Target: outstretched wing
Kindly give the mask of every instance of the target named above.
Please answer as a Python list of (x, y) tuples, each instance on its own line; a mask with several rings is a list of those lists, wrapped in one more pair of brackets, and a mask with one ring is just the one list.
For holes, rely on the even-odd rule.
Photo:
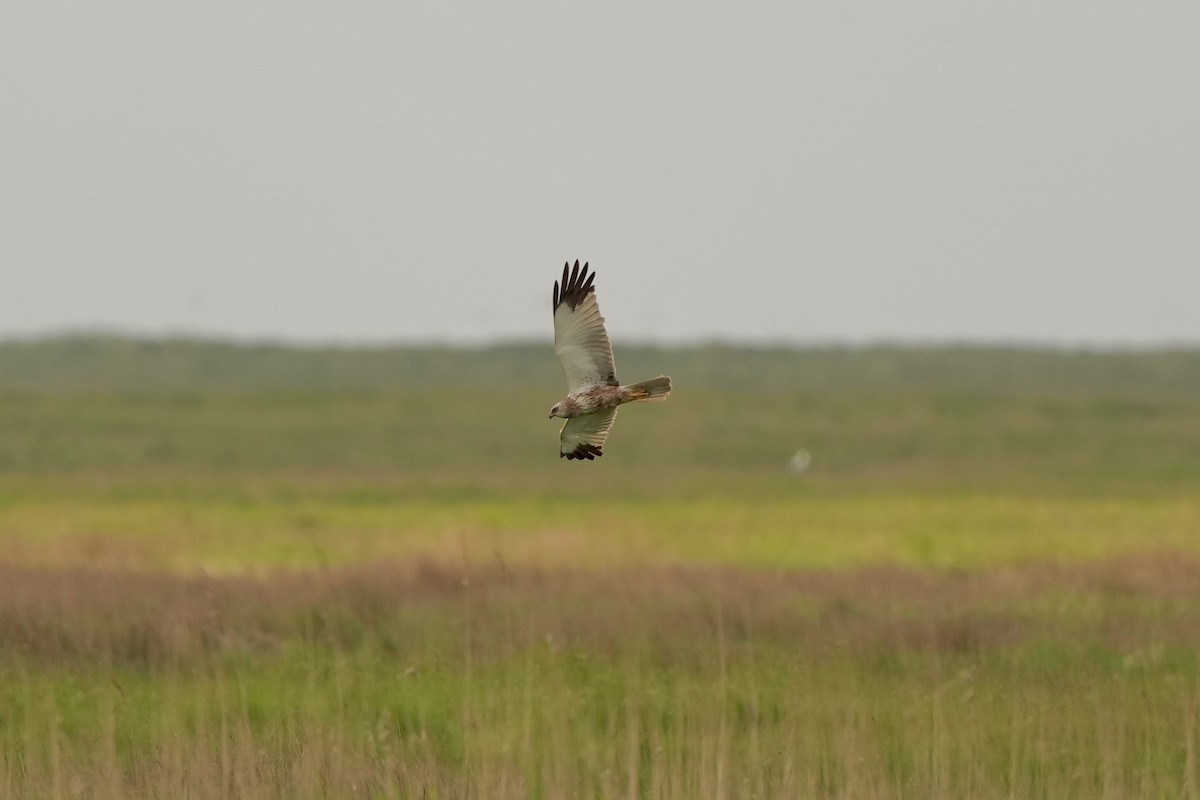
[(569, 419), (560, 433), (560, 456), (569, 460), (580, 459), (592, 460), (603, 455), (602, 450), (608, 434), (616, 418), (617, 408), (610, 409)]
[(568, 392), (572, 392), (583, 386), (599, 384), (618, 385), (611, 345), (598, 306), (593, 286), (594, 273), (589, 274), (586, 262), (581, 271), (578, 259), (569, 273), (565, 263), (561, 285), (556, 281), (554, 286), (553, 305), (555, 336), (555, 350), (568, 383)]

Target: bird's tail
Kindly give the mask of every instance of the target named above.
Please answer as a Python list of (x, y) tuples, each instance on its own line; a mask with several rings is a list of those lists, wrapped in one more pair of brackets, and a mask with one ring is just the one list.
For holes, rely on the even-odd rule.
[(628, 391), (631, 400), (665, 400), (672, 391), (671, 379), (666, 376), (661, 376), (625, 387)]

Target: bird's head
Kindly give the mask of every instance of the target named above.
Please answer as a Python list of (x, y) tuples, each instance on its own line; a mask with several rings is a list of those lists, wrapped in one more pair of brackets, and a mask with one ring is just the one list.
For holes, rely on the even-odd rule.
[(549, 418), (552, 419), (557, 416), (562, 416), (561, 409), (561, 404), (555, 404), (551, 409), (549, 413)]

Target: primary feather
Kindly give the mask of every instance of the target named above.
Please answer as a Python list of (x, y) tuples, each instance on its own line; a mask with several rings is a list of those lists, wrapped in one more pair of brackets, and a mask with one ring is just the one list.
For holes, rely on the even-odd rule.
[(568, 384), (568, 392), (573, 392), (582, 387), (597, 384), (618, 386), (612, 349), (597, 302), (593, 286), (595, 273), (589, 274), (586, 262), (581, 269), (577, 260), (569, 273), (568, 266), (564, 265), (561, 285), (556, 281), (554, 285), (554, 312), (555, 350)]
[(609, 432), (615, 421), (617, 408), (605, 410), (568, 419), (560, 434), (560, 457), (565, 457), (569, 460), (578, 459), (592, 460), (596, 457), (602, 455), (602, 449)]

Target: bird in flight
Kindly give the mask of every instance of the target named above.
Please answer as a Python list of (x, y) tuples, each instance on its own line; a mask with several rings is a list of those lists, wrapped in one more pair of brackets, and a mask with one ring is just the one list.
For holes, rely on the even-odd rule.
[(603, 455), (602, 448), (616, 417), (618, 405), (639, 400), (665, 400), (672, 390), (671, 378), (663, 376), (623, 387), (616, 377), (612, 349), (592, 286), (595, 276), (586, 262), (581, 269), (578, 259), (572, 268), (565, 262), (561, 282), (554, 282), (553, 309), (556, 353), (568, 383), (568, 395), (550, 409), (550, 418), (559, 417), (568, 419), (560, 434), (560, 458), (593, 460)]

